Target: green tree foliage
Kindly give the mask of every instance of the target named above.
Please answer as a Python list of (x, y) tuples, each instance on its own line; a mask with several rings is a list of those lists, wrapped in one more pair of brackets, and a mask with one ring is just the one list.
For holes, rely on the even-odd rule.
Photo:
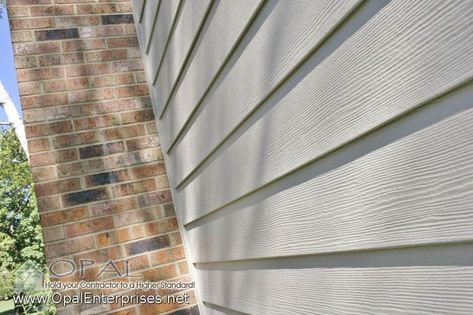
[(27, 158), (13, 130), (0, 132), (0, 273), (2, 277), (0, 285), (0, 295), (9, 296), (12, 292), (9, 283), (11, 283), (10, 275), (27, 260), (31, 260), (39, 266), (45, 266), (44, 247), (39, 223), (40, 219), (34, 194), (32, 178)]

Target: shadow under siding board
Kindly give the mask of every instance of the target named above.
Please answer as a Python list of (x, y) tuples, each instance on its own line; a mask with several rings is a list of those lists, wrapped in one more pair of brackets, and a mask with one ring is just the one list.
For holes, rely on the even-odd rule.
[(384, 314), (470, 314), (473, 307), (473, 267), (442, 266), (436, 267), (410, 267), (376, 268), (318, 268), (296, 269), (275, 269), (227, 271), (223, 270), (197, 270), (197, 280), (201, 287), (200, 294), (203, 301), (251, 314)]
[(153, 80), (160, 64), (166, 49), (167, 44), (172, 34), (171, 34), (173, 26), (178, 16), (179, 9), (183, 0), (176, 0), (170, 1), (166, 0), (161, 2), (153, 31), (146, 46), (146, 53), (145, 58), (147, 74), (147, 78), (151, 81)]
[[(182, 220), (185, 224), (213, 211), (368, 133), (459, 86), (473, 77), (473, 23), (473, 2), (420, 1), (416, 2), (398, 0), (390, 3), (288, 92), (282, 91), (282, 96), (277, 92), (259, 109), (266, 112), (241, 135), (213, 153), (214, 159), (205, 168), (201, 168), (194, 178), (178, 189), (175, 198), (178, 208), (186, 209)], [(177, 155), (170, 160), (182, 162)]]
[(156, 76), (152, 78), (154, 87), (156, 94), (156, 103), (163, 107), (167, 102), (184, 68), (193, 49), (213, 2), (210, 0), (203, 0), (199, 1), (185, 1), (182, 9), (181, 16), (178, 21), (172, 37), (167, 48), (170, 53), (166, 53)]
[[(198, 45), (197, 50), (181, 82), (171, 98), (170, 97), (166, 106), (159, 104), (158, 112), (162, 122), (166, 122), (170, 119), (176, 119), (174, 115), (179, 115), (183, 120), (187, 120), (213, 83), (244, 35), (265, 1), (261, 0), (245, 0), (235, 1), (217, 0), (216, 4), (217, 6), (215, 13), (211, 16), (209, 16), (210, 22), (201, 38), (196, 45)], [(162, 138), (171, 138), (172, 134), (165, 134)], [(174, 139), (169, 139), (168, 143)]]
[(470, 160), (473, 155), (473, 83), (468, 87), (421, 109), (305, 167), (300, 169), (248, 196), (186, 226), (194, 262), (206, 262), (236, 260), (360, 250), (473, 240), (473, 211), (471, 207), (473, 200), (473, 165)]
[[(360, 4), (360, 0), (334, 1), (280, 1), (275, 4), (257, 31), (213, 93), (202, 102), (202, 109), (188, 130), (183, 132), (182, 139), (171, 151), (175, 149), (175, 167), (172, 167), (175, 184), (180, 184), (231, 131), (250, 113), (313, 52), (356, 7)], [(166, 136), (163, 143), (166, 150), (175, 141), (185, 124), (186, 111), (177, 111), (171, 114), (171, 110), (162, 123), (162, 131)], [(379, 10), (386, 2), (376, 1), (374, 6)], [(269, 6), (262, 9), (260, 16), (264, 16)], [(180, 155), (186, 151), (191, 151), (191, 155)]]

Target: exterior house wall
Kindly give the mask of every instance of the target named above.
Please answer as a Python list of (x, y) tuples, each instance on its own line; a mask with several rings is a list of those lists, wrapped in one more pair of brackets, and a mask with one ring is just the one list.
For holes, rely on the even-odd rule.
[[(52, 275), (52, 280), (70, 281), (114, 279), (118, 281), (126, 280), (108, 272), (96, 277), (99, 270), (110, 258), (122, 269), (127, 259), (132, 276), (144, 280), (191, 281), (175, 213), (162, 153), (150, 100), (133, 20), (132, 7), (130, 1), (8, 0), (8, 9), (13, 45), (31, 163), (45, 244), (45, 249), (49, 264), (61, 259), (66, 259), (79, 263), (80, 258), (94, 260), (95, 264), (87, 268), (83, 278), (77, 273), (58, 279)], [(189, 289), (190, 304), (106, 305), (74, 305), (59, 310), (60, 314), (199, 314), (194, 291)], [(70, 266), (65, 263), (55, 265), (56, 272), (64, 272)], [(100, 291), (94, 293), (121, 294), (134, 294), (135, 292)], [(160, 289), (148, 293), (171, 294)]]
[(177, 213), (197, 281), (197, 289), (207, 314), (310, 314), (471, 313), (473, 288), (473, 218), (472, 214), (473, 94), (473, 3), (469, 1), (348, 0), (330, 1), (263, 1), (253, 0), (231, 1), (149, 1), (133, 1), (138, 35)]

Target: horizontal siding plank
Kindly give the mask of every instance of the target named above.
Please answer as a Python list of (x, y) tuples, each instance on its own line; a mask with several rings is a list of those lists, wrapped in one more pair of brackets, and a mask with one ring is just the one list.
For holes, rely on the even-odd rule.
[(473, 307), (473, 267), (442, 266), (440, 267), (405, 267), (383, 268), (322, 268), (243, 270), (234, 271), (218, 270), (198, 270), (198, 280), (202, 288), (201, 295), (203, 301), (231, 308), (248, 314), (398, 314), (470, 314)]
[[(473, 76), (473, 23), (473, 1), (398, 1), (390, 3), (344, 44), (306, 76), (291, 90), (282, 96), (276, 95), (268, 101), (271, 106), (262, 118), (249, 127), (243, 135), (229, 143), (228, 147), (216, 152), (214, 160), (188, 183), (177, 190), (174, 195), (178, 209), (186, 209), (182, 213), (184, 225), (225, 205), (341, 146), (461, 84)], [(177, 155), (172, 155), (170, 160), (181, 166)], [(208, 124), (219, 124), (216, 119)], [(174, 168), (171, 173), (175, 184)]]
[[(181, 182), (197, 165), (201, 163), (210, 152), (259, 104), (314, 50), (361, 1), (357, 0), (339, 1), (314, 1), (299, 0), (295, 1), (278, 1), (254, 37), (209, 100), (205, 101), (202, 111), (196, 120), (176, 148), (175, 162), (176, 166), (172, 168), (176, 184)], [(169, 140), (173, 141), (183, 126), (188, 114), (177, 106), (175, 111), (168, 114), (162, 124), (166, 140), (163, 144), (166, 150), (169, 146)], [(192, 152), (192, 155), (182, 154), (183, 151)]]
[(158, 12), (160, 5), (160, 0), (156, 1), (146, 1), (144, 4), (142, 19), (140, 25), (140, 35), (143, 40), (145, 50), (149, 46), (151, 38), (151, 34), (159, 12)]
[[(168, 120), (168, 117), (174, 117), (178, 115), (186, 120), (190, 115), (231, 53), (261, 5), (262, 0), (221, 1), (217, 0), (217, 8), (213, 16), (209, 17), (211, 20), (199, 44), (198, 49), (183, 79), (174, 95), (170, 100), (163, 115), (163, 110), (165, 107), (160, 104), (158, 110), (164, 121)], [(162, 140), (171, 136), (165, 135)]]
[(145, 59), (147, 63), (148, 79), (151, 80), (155, 76), (164, 53), (170, 34), (172, 26), (177, 16), (178, 10), (182, 0), (174, 0), (172, 1), (163, 1), (160, 6), (156, 22), (155, 30), (154, 31), (150, 38), (149, 46), (149, 51)]
[[(362, 250), (378, 248), (473, 240), (473, 194), (473, 164), (470, 159), (473, 155), (473, 86), (464, 90), (406, 118), (376, 134), (332, 155), (311, 168), (302, 168), (300, 173), (313, 179), (300, 178), (292, 185), (290, 176), (284, 179), (287, 183), (273, 193), (258, 192), (261, 197), (246, 201), (241, 200), (242, 206), (225, 209), (224, 213), (199, 224), (187, 232), (195, 263), (324, 253), (329, 252)], [(392, 141), (386, 146), (383, 141)]]
[(183, 6), (182, 12), (175, 30), (173, 36), (170, 41), (168, 50), (173, 53), (167, 53), (164, 57), (161, 68), (156, 79), (155, 87), (158, 104), (166, 104), (170, 94), (189, 54), (190, 50), (203, 23), (212, 1), (208, 0), (203, 0), (199, 1), (186, 1)]

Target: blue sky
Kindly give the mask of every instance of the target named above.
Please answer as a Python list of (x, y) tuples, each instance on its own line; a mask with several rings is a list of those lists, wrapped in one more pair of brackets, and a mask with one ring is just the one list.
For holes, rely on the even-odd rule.
[[(8, 91), (17, 107), (21, 113), (19, 94), (14, 61), (11, 40), (8, 19), (7, 14), (4, 9), (0, 20), (0, 79)], [(0, 109), (0, 121), (5, 121), (7, 120), (2, 109)]]

